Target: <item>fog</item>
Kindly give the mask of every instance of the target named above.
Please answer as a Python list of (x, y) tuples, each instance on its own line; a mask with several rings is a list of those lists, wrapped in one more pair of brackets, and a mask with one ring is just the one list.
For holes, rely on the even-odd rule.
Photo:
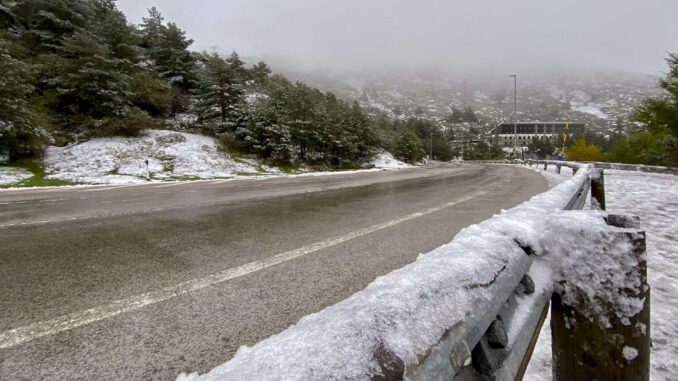
[(447, 1), (437, 0), (350, 0), (332, 1), (310, 0), (187, 1), (171, 0), (119, 0), (118, 5), (132, 23), (138, 24), (152, 5), (158, 7), (167, 21), (176, 22), (194, 41), (193, 50), (216, 50), (225, 54), (235, 50), (241, 55), (274, 62), (283, 62), (300, 70), (325, 69), (335, 71), (432, 70), (484, 75), (535, 72), (573, 72), (589, 70), (626, 71), (659, 75), (667, 70), (664, 59), (669, 51), (678, 52), (678, 0), (622, 0), (608, 1), (586, 0), (552, 1), (539, 0)]

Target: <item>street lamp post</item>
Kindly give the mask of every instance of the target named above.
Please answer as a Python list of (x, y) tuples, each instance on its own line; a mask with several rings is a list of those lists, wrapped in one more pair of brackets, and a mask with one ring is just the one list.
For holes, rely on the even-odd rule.
[(430, 138), (429, 155), (429, 159), (431, 160), (433, 159), (432, 154), (432, 136), (433, 130), (431, 127), (430, 134)]
[(508, 76), (514, 78), (514, 140), (513, 138), (514, 146), (514, 158), (517, 159), (517, 75), (513, 74)]

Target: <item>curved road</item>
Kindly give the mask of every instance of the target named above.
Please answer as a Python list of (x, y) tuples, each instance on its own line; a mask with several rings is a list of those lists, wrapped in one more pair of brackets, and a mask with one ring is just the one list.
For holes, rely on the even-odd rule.
[(24, 190), (0, 192), (0, 380), (154, 379), (172, 380), (181, 372), (204, 372), (228, 360), (241, 345), (251, 345), (288, 327), (306, 314), (316, 312), (357, 292), (378, 277), (415, 260), (417, 255), (449, 242), (461, 228), (485, 219), (548, 189), (545, 179), (534, 171), (508, 166), (487, 166), (464, 164), (381, 172), (367, 172), (322, 176), (111, 187)]

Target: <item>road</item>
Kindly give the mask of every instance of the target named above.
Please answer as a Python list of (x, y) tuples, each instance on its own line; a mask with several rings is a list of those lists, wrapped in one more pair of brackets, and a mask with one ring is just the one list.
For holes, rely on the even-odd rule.
[(508, 166), (487, 166), (464, 164), (381, 172), (368, 172), (318, 176), (114, 187), (109, 186), (0, 192), (0, 380), (120, 380), (173, 380), (180, 372), (204, 372), (228, 360), (241, 345), (251, 345), (294, 324), (299, 318), (345, 299), (380, 276), (415, 260), (418, 255), (450, 241), (460, 229), (514, 206), (547, 189), (546, 179), (534, 171)]

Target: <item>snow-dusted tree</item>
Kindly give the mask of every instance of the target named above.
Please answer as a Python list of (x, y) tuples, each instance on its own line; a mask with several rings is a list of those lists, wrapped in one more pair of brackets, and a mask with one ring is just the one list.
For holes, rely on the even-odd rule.
[(151, 55), (156, 64), (157, 69), (162, 77), (168, 80), (171, 85), (186, 91), (194, 87), (195, 79), (195, 59), (187, 49), (194, 41), (186, 38), (185, 32), (178, 27), (175, 23), (170, 22), (163, 30), (162, 37), (159, 45), (150, 49)]
[(0, 67), (4, 68), (0, 79), (0, 152), (8, 152), (11, 159), (36, 153), (42, 147), (42, 141), (46, 135), (43, 129), (35, 125), (34, 117), (28, 107), (28, 97), (33, 89), (29, 82), (29, 74), (24, 64), (10, 55), (7, 41), (0, 39)]
[(141, 46), (147, 49), (160, 45), (165, 30), (164, 19), (160, 11), (155, 7), (148, 9), (148, 17), (142, 18), (142, 23), (139, 25), (141, 34)]
[(399, 130), (395, 145), (395, 153), (396, 157), (404, 161), (411, 163), (417, 162), (421, 160), (425, 152), (423, 148), (423, 144), (421, 140), (417, 135), (414, 130), (407, 126), (403, 126)]
[(86, 31), (79, 30), (65, 40), (58, 50), (60, 55), (51, 57), (56, 75), (47, 81), (50, 87), (55, 90), (58, 95), (56, 102), (57, 111), (67, 114), (80, 114), (94, 117), (117, 116), (124, 114), (131, 95), (127, 89), (127, 83), (130, 77), (122, 70), (123, 64), (122, 60), (113, 57), (108, 46), (99, 42), (98, 38)]
[(270, 68), (265, 62), (261, 61), (251, 67), (250, 72), (250, 77), (258, 84), (262, 84), (268, 77), (272, 73)]
[(244, 120), (244, 95), (242, 84), (238, 80), (238, 66), (233, 66), (216, 53), (203, 53), (201, 57), (203, 68), (199, 72), (198, 86), (195, 92), (196, 101), (193, 108), (198, 118), (198, 123), (204, 125), (208, 133), (217, 134), (228, 132), (234, 132), (238, 126), (241, 126)]
[(187, 49), (192, 44), (194, 40), (186, 38), (186, 33), (175, 24), (171, 22), (165, 25), (160, 11), (153, 7), (148, 10), (149, 16), (142, 19), (140, 26), (141, 46), (145, 49), (147, 56), (154, 64), (161, 76), (167, 80), (171, 85), (179, 88), (184, 91), (191, 89), (195, 81), (195, 59)]
[(165, 25), (161, 13), (154, 6), (148, 10), (149, 16), (143, 19), (140, 26), (141, 46), (145, 50), (145, 55), (159, 73), (160, 77), (167, 81), (171, 87), (171, 113), (175, 114), (184, 110), (189, 103), (185, 95), (196, 86), (197, 79), (195, 55), (188, 51), (188, 47), (194, 42), (186, 37), (186, 33), (175, 24), (171, 22)]
[(55, 53), (66, 37), (71, 36), (76, 30), (89, 28), (96, 20), (95, 15), (95, 1), (54, 0), (23, 0), (14, 3), (11, 9), (20, 25), (21, 31), (21, 43), (29, 49), (33, 55), (38, 55), (48, 53)]
[(116, 8), (115, 0), (95, 0), (94, 15), (96, 21), (87, 28), (105, 44), (109, 47), (111, 56), (120, 60), (123, 65), (122, 69), (128, 73), (137, 71), (136, 65), (139, 61), (140, 57), (140, 50), (138, 46), (140, 41), (139, 33), (134, 26), (127, 23), (127, 20), (124, 14)]
[(245, 124), (236, 130), (236, 137), (240, 143), (241, 148), (245, 151), (254, 153), (272, 162), (279, 163), (288, 163), (291, 158), (292, 147), (290, 130), (288, 126), (279, 120), (280, 110), (276, 109), (274, 102), (268, 99), (259, 102), (252, 107)]

